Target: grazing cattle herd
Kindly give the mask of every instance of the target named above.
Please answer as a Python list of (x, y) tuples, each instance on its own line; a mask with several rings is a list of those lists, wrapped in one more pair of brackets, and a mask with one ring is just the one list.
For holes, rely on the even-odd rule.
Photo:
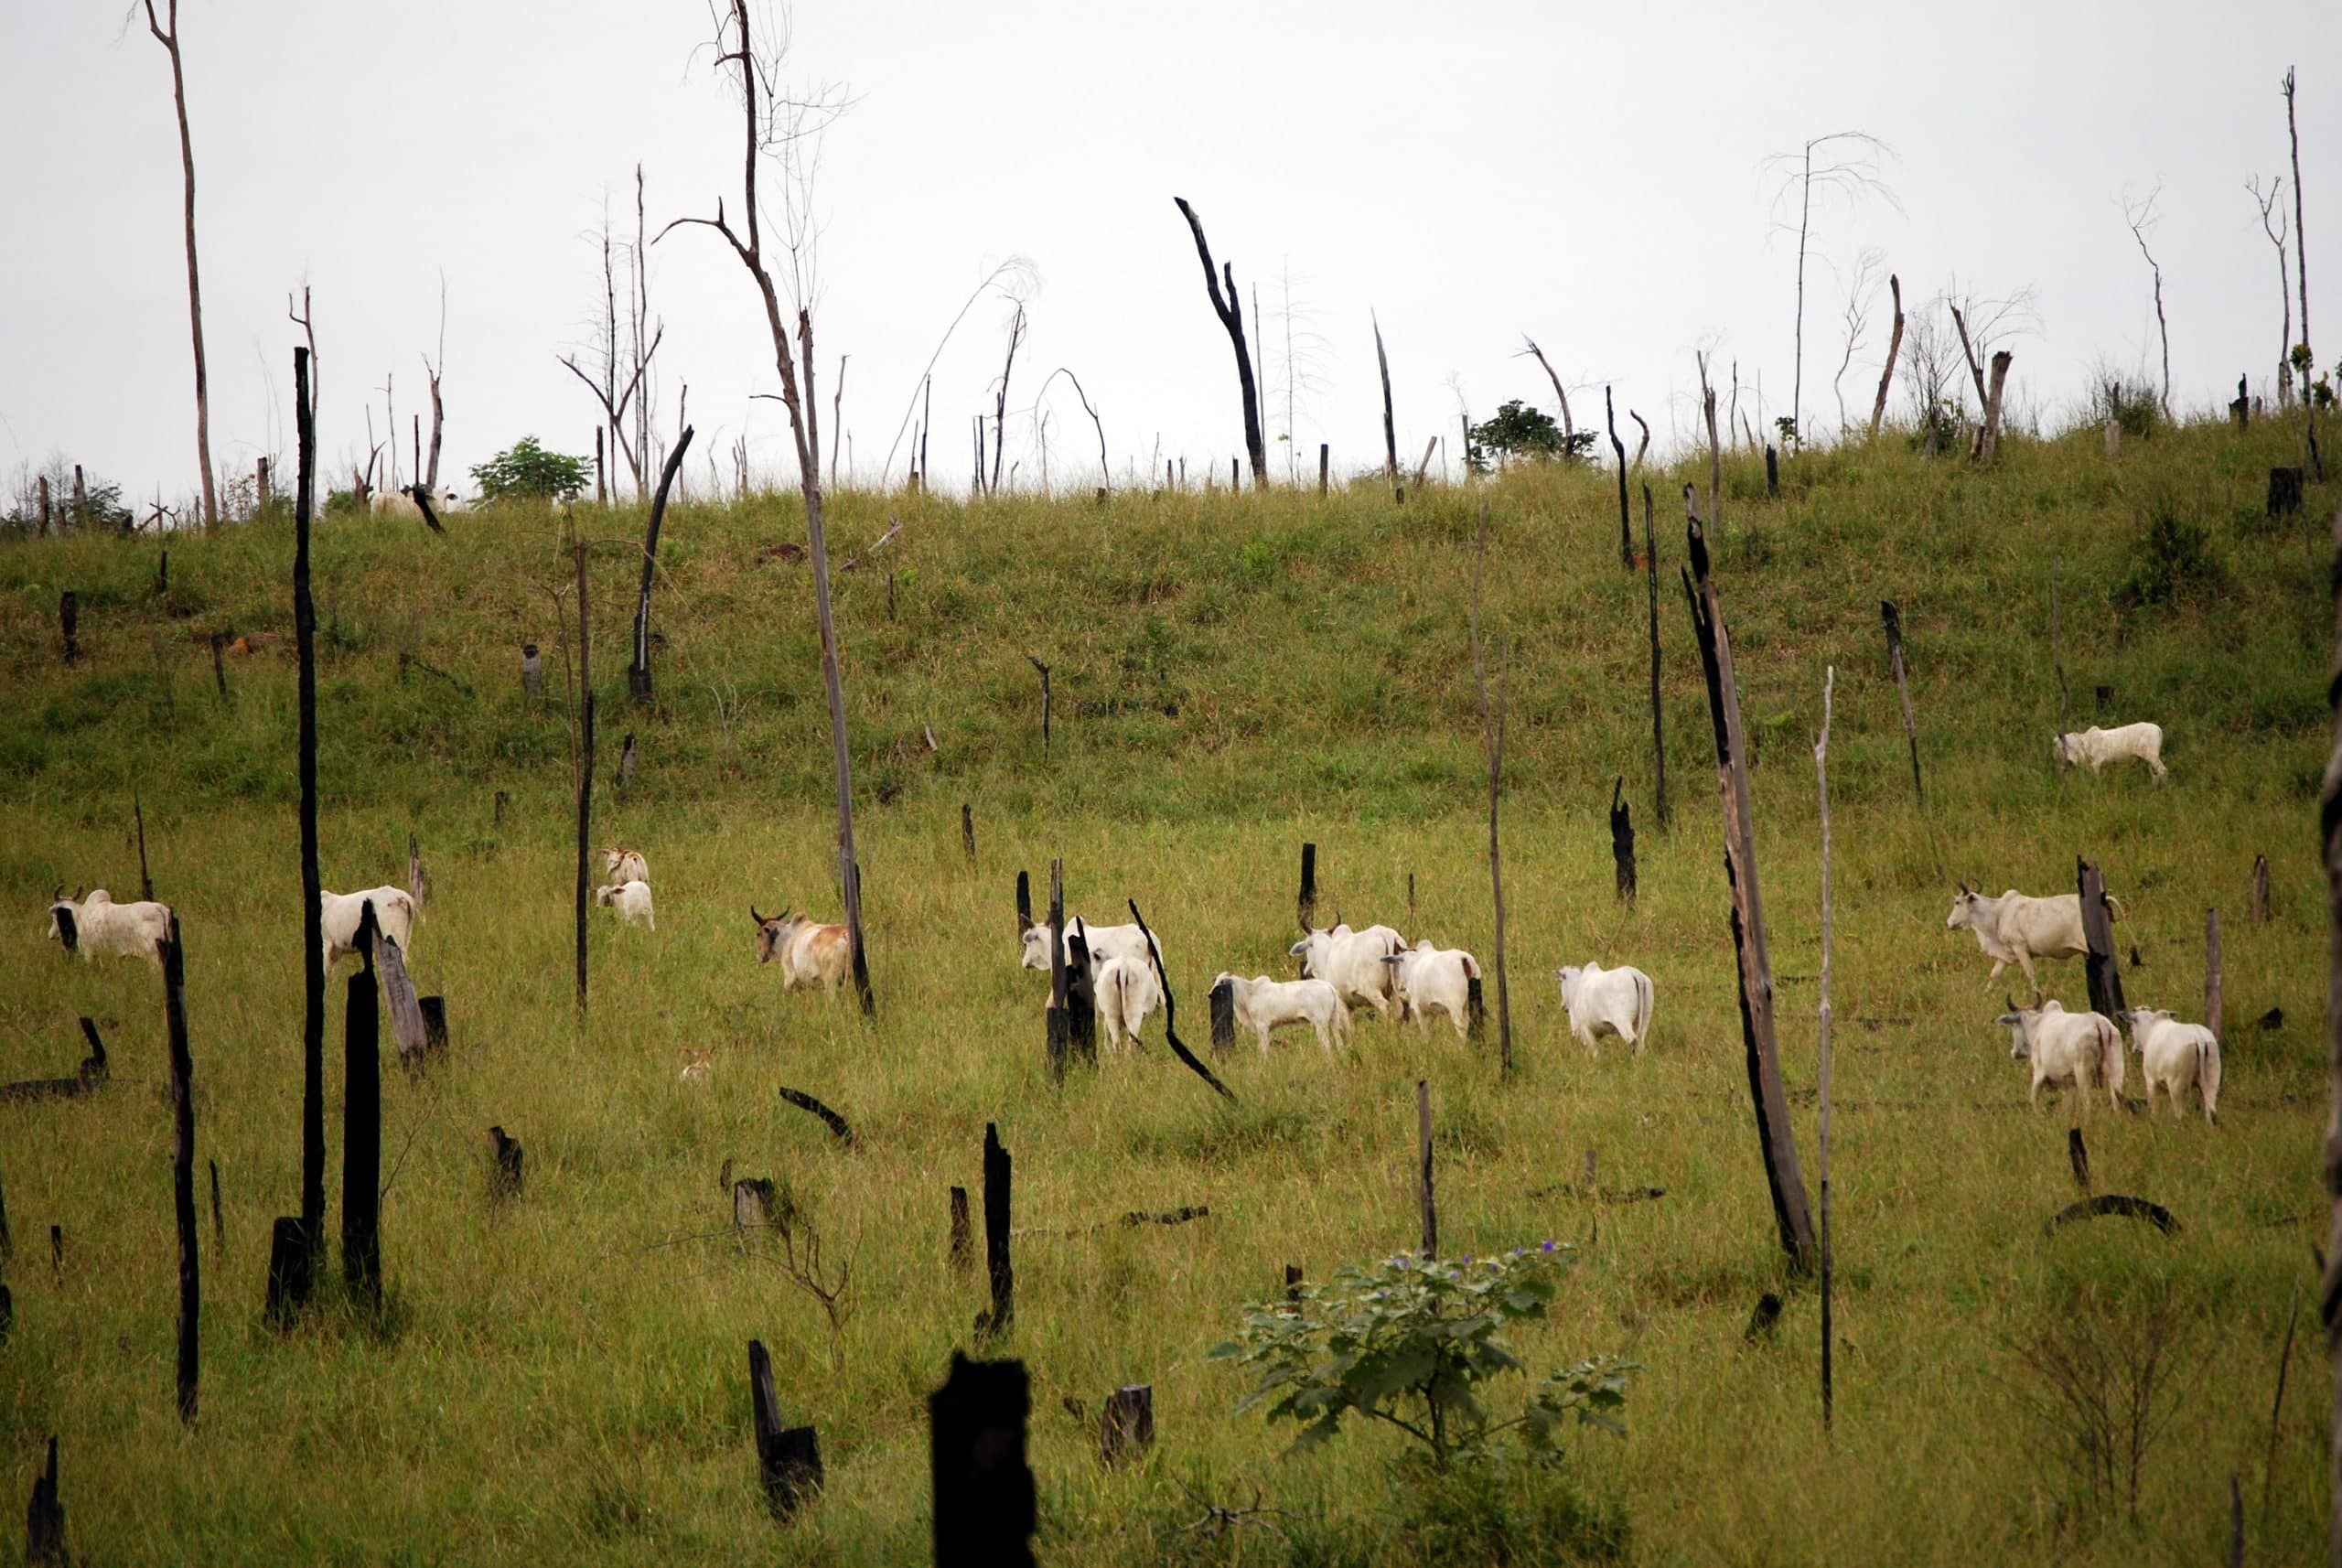
[[(1300, 979), (1218, 973), (1212, 991), (1226, 994), (1234, 1026), (1252, 1032), (1264, 1055), (1275, 1030), (1306, 1024), (1326, 1053), (1350, 1042), (1352, 1012), (1368, 1006), (1387, 1022), (1412, 1018), (1427, 1036), (1433, 1012), (1444, 1014), (1460, 1041), (1478, 1020), (1480, 964), (1470, 951), (1407, 940), (1388, 925), (1353, 929), (1338, 917), (1331, 928), (1307, 926), (1290, 948)], [(2088, 951), (2079, 895), (2031, 897), (2012, 889), (1992, 897), (1960, 881), (1945, 927), (1971, 933), (1992, 965), (1987, 986), (2015, 962), (2035, 988), (2035, 1005), (2008, 1004), (1993, 1022), (2012, 1031), (2012, 1056), (2030, 1062), (2030, 1102), (2038, 1108), (2042, 1088), (2070, 1088), (2083, 1108), (2099, 1090), (2120, 1106), (2126, 1063), (2117, 1020), (2045, 999), (2035, 961), (2079, 957)], [(1165, 1004), (1161, 948), (1139, 924), (1098, 925), (1074, 915), (1063, 926), (1061, 961), (1088, 963), (1091, 999), (1111, 1050), (1125, 1054), (1137, 1047), (1145, 1021)], [(2168, 1009), (2133, 1007), (2121, 1014), (2142, 1061), (2149, 1108), (2159, 1088), (2183, 1118), (2182, 1095), (2196, 1092), (2208, 1122), (2216, 1122), (2221, 1076), (2220, 1043), (2214, 1028), (2176, 1020)], [(1573, 1035), (1593, 1055), (1607, 1035), (1642, 1054), (1649, 1040), (1656, 988), (1641, 969), (1589, 962), (1557, 969), (1560, 996)], [(157, 901), (116, 904), (102, 887), (67, 898), (60, 886), (52, 896), (48, 937), (83, 956), (139, 956), (158, 968), (173, 912)], [(850, 972), (852, 955), (848, 928), (787, 909), (769, 918), (750, 905), (759, 962), (779, 962), (784, 991), (818, 983), (833, 998)], [(371, 904), (380, 930), (411, 953), (417, 906), (407, 889), (382, 886), (348, 894), (321, 893), (321, 921), (327, 967), (358, 952), (364, 909)], [(2160, 726), (2143, 723), (2058, 736), (2056, 755), (2066, 767), (2131, 758), (2144, 762), (2157, 784), (2165, 778)], [(614, 845), (602, 852), (608, 882), (592, 890), (596, 904), (616, 910), (621, 924), (656, 929), (648, 862), (639, 849)], [(1021, 966), (1044, 972), (1052, 969), (1050, 926), (1026, 922), (1020, 930)], [(693, 1053), (682, 1073), (687, 1081), (707, 1076), (708, 1053)], [(2106, 897), (2108, 920), (2121, 917), (2121, 902)]]

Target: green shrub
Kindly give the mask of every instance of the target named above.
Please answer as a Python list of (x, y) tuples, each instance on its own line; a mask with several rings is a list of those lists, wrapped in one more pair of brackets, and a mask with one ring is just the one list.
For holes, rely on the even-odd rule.
[(2213, 545), (2209, 529), (2172, 505), (2160, 503), (2152, 510), (2145, 533), (2133, 553), (2133, 564), (2117, 592), (2119, 601), (2131, 607), (2168, 604), (2219, 588), (2225, 581), (2225, 568)]
[(479, 499), (485, 502), (519, 499), (572, 500), (582, 491), (589, 478), (586, 459), (546, 451), (533, 435), (528, 435), (503, 452), (469, 470), (479, 489)]

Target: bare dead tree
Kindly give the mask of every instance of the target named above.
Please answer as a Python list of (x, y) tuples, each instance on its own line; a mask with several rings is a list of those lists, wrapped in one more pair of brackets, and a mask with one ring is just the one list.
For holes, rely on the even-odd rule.
[(1565, 440), (1564, 452), (1574, 453), (1575, 449), (1571, 409), (1565, 388), (1535, 340), (1524, 334), (1525, 353), (1535, 358), (1547, 375), (1557, 397), (1561, 411)]
[(1471, 627), (1475, 680), (1482, 712), (1484, 746), (1488, 775), (1488, 851), (1494, 923), (1495, 972), (1497, 981), (1500, 1075), (1509, 1077), (1512, 1066), (1505, 944), (1505, 919), (1499, 820), (1502, 769), (1507, 683), (1504, 650), (1498, 652), (1499, 671), (1495, 699), (1491, 704), (1486, 671), (1480, 625), (1481, 589), (1488, 529), (1488, 504), (1482, 500), (1474, 558)]
[(1716, 395), (1709, 379), (1707, 353), (1701, 350), (1695, 354), (1702, 392), (1702, 404), (1708, 440), (1710, 464), (1704, 524), (1720, 541), (1725, 535), (1720, 511), (1721, 469), (1721, 449), (1718, 436)]
[(1208, 288), (1214, 311), (1229, 337), (1237, 361), (1247, 449), (1255, 487), (1263, 487), (1267, 484), (1265, 447), (1261, 418), (1259, 394), (1241, 316), (1241, 303), (1234, 278), (1232, 262), (1221, 263), (1218, 273), (1199, 220), (1186, 199), (1175, 197), (1175, 203), (1190, 227), (1207, 280)]
[(1379, 327), (1379, 317), (1370, 313), (1382, 393), (1383, 424), (1386, 446), (1386, 480), (1396, 491), (1400, 478), (1395, 443), (1395, 424), (1387, 354)]
[[(991, 269), (970, 294), (943, 333), (913, 390), (878, 482), (883, 489), (897, 453), (901, 447), (905, 433), (912, 429), (914, 416), (919, 417), (919, 436), (913, 443), (911, 467), (919, 473), (923, 486), (927, 479), (925, 450), (927, 434), (931, 431), (931, 394), (933, 369), (962, 319), (984, 294), (997, 286), (1008, 298), (1020, 298), (1033, 287), (1036, 278), (1033, 263), (1026, 257), (1012, 256)], [(922, 398), (926, 399), (928, 413), (920, 414)]]
[[(851, 768), (830, 585), (819, 458), (818, 404), (814, 397), (813, 240), (809, 201), (814, 167), (811, 141), (845, 106), (843, 93), (823, 90), (807, 101), (785, 98), (775, 86), (789, 45), (786, 34), (759, 49), (751, 35), (747, 0), (729, 0), (729, 16), (716, 16), (715, 67), (736, 69), (744, 113), (743, 224), (731, 225), (720, 199), (714, 218), (675, 218), (661, 234), (684, 224), (712, 229), (728, 244), (754, 283), (762, 304), (799, 463), (833, 746), (838, 821), (838, 867), (857, 996), (865, 1015), (875, 1010), (864, 936), (859, 871), (854, 839)], [(766, 252), (757, 185), (760, 161), (768, 156), (777, 158), (784, 187), (781, 244), (794, 312), (794, 338)]]
[(1832, 1217), (1831, 1167), (1832, 1094), (1832, 1033), (1834, 1017), (1831, 995), (1832, 946), (1832, 850), (1826, 767), (1834, 687), (1834, 665), (1825, 667), (1824, 712), (1821, 733), (1814, 745), (1821, 832), (1821, 947), (1820, 962), (1818, 1022), (1820, 1123), (1818, 1138), (1821, 1353), (1821, 1402), (1825, 1428), (1831, 1424), (1832, 1412), (1833, 1324)]
[[(2329, 887), (2329, 959), (2327, 1024), (2331, 1108), (2323, 1147), (2324, 1179), (2331, 1213), (2319, 1298), (2334, 1378), (2329, 1418), (2333, 1456), (2329, 1466), (2329, 1561), (2342, 1568), (2342, 682), (2329, 688), (2334, 705), (2334, 740), (2322, 786), (2320, 821), (2325, 864)], [(2337, 511), (2332, 536), (2337, 635), (2337, 660), (2342, 661), (2342, 511)], [(2290, 112), (2292, 77), (2289, 70), (2286, 83)]]
[[(1880, 158), (1894, 156), (1885, 143), (1860, 130), (1843, 130), (1808, 139), (1796, 153), (1777, 154), (1767, 160), (1768, 167), (1782, 177), (1774, 199), (1776, 212), (1794, 195), (1797, 205), (1796, 307), (1794, 327), (1795, 367), (1789, 431), (1794, 441), (1801, 431), (1802, 340), (1806, 263), (1810, 243), (1814, 200), (1817, 191), (1827, 200), (1833, 197), (1843, 200), (1850, 209), (1868, 197), (1876, 196), (1900, 210), (1899, 200), (1879, 176)], [(1776, 220), (1786, 230), (1786, 220)]]
[(2306, 296), (2305, 229), (2303, 209), (2303, 191), (2295, 105), (2295, 72), (2290, 66), (2283, 81), (2283, 93), (2285, 100), (2294, 198), (2294, 236), (2301, 323), (2300, 343), (2311, 355), (2311, 362), (2315, 364), (2314, 350), (2309, 349), (2311, 341)]
[(418, 476), (418, 483), (435, 498), (439, 494), (438, 477), (442, 449), (444, 420), (444, 406), (442, 395), (442, 376), (444, 369), (446, 304), (446, 277), (441, 274), (439, 326), (436, 360), (425, 358), (424, 363), (433, 420), (426, 465)]
[(1900, 292), (1898, 274), (1890, 274), (1889, 284), (1893, 305), (1892, 328), (1889, 346), (1875, 396), (1869, 426), (1869, 435), (1874, 440), (1880, 431), (1898, 355), (1902, 345), (1906, 324)]
[(1000, 488), (1002, 461), (1004, 451), (1004, 418), (1008, 392), (1015, 357), (1026, 330), (1026, 313), (1024, 302), (1016, 301), (1010, 323), (1003, 372), (996, 384), (993, 461), (989, 489), (996, 492)]
[(2153, 295), (2161, 344), (2162, 377), (2161, 403), (2166, 419), (2171, 415), (2171, 381), (2168, 330), (2164, 304), (2161, 270), (2148, 244), (2148, 234), (2158, 220), (2154, 209), (2161, 190), (2160, 182), (2142, 199), (2122, 199), (2124, 220), (2152, 272)]
[(686, 424), (663, 464), (658, 488), (651, 501), (643, 549), (644, 557), (633, 628), (632, 654), (628, 671), (630, 693), (636, 703), (650, 703), (654, 690), (650, 661), (650, 602), (656, 570), (659, 541), (668, 498), (694, 435), (693, 428)]
[(1051, 371), (1036, 396), (1034, 410), (1038, 410), (1049, 386), (1057, 377), (1063, 376), (1073, 385), (1086, 413), (1092, 422), (1099, 444), (1101, 467), (1101, 485), (1111, 485), (1111, 472), (1102, 424), (1097, 413), (1077, 376), (1067, 367), (1060, 366)]
[(845, 368), (849, 356), (841, 353), (837, 376), (833, 390), (833, 428), (831, 445), (830, 485), (833, 490), (838, 485), (838, 467), (842, 425), (841, 411)]
[(166, 49), (169, 59), (183, 168), (185, 240), (194, 365), (198, 443), (205, 529), (215, 529), (219, 521), (214, 476), (209, 444), (208, 383), (196, 236), (196, 175), (191, 145), (177, 16), (177, 0), (167, 0), (167, 28), (157, 18), (153, 0), (141, 0), (150, 33)]
[(640, 352), (626, 385), (614, 395), (578, 365), (576, 354), (563, 356), (559, 361), (585, 384), (604, 411), (605, 419), (619, 455), (628, 465), (639, 495), (645, 491), (644, 454), (638, 449), (627, 428), (628, 410), (635, 404), (642, 390), (642, 382), (663, 337), (663, 322), (656, 329), (648, 347)]
[(2280, 203), (2284, 183), (2283, 176), (2273, 177), (2264, 195), (2257, 175), (2248, 178), (2246, 188), (2257, 205), (2264, 232), (2275, 249), (2279, 271), (2282, 328), (2277, 384), (2280, 407), (2291, 406), (2294, 371), (2289, 358), (2293, 341), (2292, 318), (2293, 296), (2286, 262), (2289, 231), (2287, 217)]
[(1839, 411), (1841, 440), (1850, 434), (1842, 389), (1842, 381), (1863, 343), (1869, 318), (1870, 296), (1875, 284), (1875, 273), (1883, 262), (1883, 252), (1875, 249), (1865, 249), (1860, 253), (1852, 283), (1848, 287), (1842, 319), (1845, 328), (1845, 346), (1840, 367), (1832, 380), (1832, 391)]
[(304, 330), (309, 372), (307, 412), (314, 435), (320, 390), (317, 352), (316, 347), (310, 285), (305, 282), (302, 286), (299, 312), (295, 313), (291, 294), (287, 297), (287, 319)]

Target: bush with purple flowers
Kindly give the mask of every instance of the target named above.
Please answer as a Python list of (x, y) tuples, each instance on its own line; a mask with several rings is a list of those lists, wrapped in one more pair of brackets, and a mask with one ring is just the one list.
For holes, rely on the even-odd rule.
[(1506, 1325), (1543, 1316), (1563, 1270), (1576, 1261), (1572, 1248), (1550, 1241), (1495, 1256), (1453, 1262), (1401, 1256), (1370, 1266), (1345, 1265), (1325, 1284), (1304, 1291), (1297, 1306), (1285, 1301), (1249, 1305), (1241, 1338), (1216, 1348), (1211, 1356), (1257, 1369), (1260, 1381), (1237, 1409), (1268, 1405), (1269, 1420), (1290, 1419), (1303, 1425), (1294, 1447), (1311, 1448), (1334, 1435), (1348, 1412), (1391, 1425), (1423, 1444), (1434, 1468), (1445, 1470), (1452, 1459), (1486, 1457), (1497, 1439), (1509, 1435), (1536, 1457), (1556, 1458), (1563, 1426), (1573, 1422), (1622, 1435), (1626, 1381), (1636, 1364), (1613, 1357), (1594, 1357), (1531, 1384), (1520, 1415), (1494, 1421), (1475, 1391), (1491, 1379), (1527, 1370), (1499, 1336)]

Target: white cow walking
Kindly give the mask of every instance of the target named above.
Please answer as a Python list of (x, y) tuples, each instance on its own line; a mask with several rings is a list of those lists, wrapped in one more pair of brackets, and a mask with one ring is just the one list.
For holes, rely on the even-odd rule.
[(2154, 723), (2141, 722), (2108, 729), (2093, 725), (2083, 732), (2061, 734), (2052, 743), (2060, 764), (2068, 768), (2087, 763), (2095, 775), (2108, 763), (2133, 759), (2144, 763), (2155, 783), (2162, 783), (2168, 772), (2159, 757), (2165, 732)]
[(601, 886), (594, 890), (595, 902), (599, 906), (612, 908), (618, 911), (622, 926), (643, 925), (655, 930), (655, 918), (651, 890), (648, 881), (630, 879), (621, 883)]
[(1655, 994), (1649, 976), (1629, 965), (1606, 970), (1591, 961), (1584, 966), (1565, 966), (1557, 970), (1562, 997), (1570, 1016), (1573, 1033), (1589, 1050), (1598, 1055), (1597, 1037), (1606, 1033), (1620, 1036), (1640, 1056), (1647, 1042)]
[(160, 945), (168, 939), (172, 912), (168, 906), (152, 900), (116, 905), (103, 887), (69, 898), (59, 886), (53, 896), (48, 936), (87, 959), (101, 955), (140, 956), (159, 970), (161, 966)]
[(2125, 1074), (2124, 1055), (2120, 1035), (2112, 1022), (2096, 1012), (2068, 1013), (2053, 998), (2036, 1008), (2012, 1008), (1994, 1021), (2012, 1029), (2012, 1057), (2030, 1058), (2032, 1076), (2029, 1101), (2037, 1111), (2040, 1088), (2073, 1084), (2086, 1113), (2092, 1087), (2103, 1082), (2111, 1103), (2119, 1110)]
[(1413, 947), (1381, 961), (1392, 969), (1394, 993), (1404, 1013), (1411, 1013), (1421, 1034), (1428, 1034), (1428, 1013), (1434, 1009), (1445, 1012), (1458, 1039), (1466, 1038), (1469, 1026), (1469, 1002), (1472, 982), (1481, 977), (1481, 967), (1467, 950), (1438, 950), (1429, 939), (1422, 939)]
[(1092, 989), (1095, 1010), (1103, 1026), (1110, 1048), (1127, 1052), (1136, 1045), (1144, 1021), (1162, 1004), (1163, 996), (1150, 961), (1116, 955), (1092, 965)]
[(2217, 1124), (2217, 1107), (2222, 1070), (2218, 1038), (2207, 1026), (2176, 1022), (2167, 1009), (2133, 1008), (2123, 1015), (2132, 1026), (2133, 1048), (2141, 1056), (2146, 1101), (2151, 1111), (2154, 1092), (2159, 1086), (2167, 1095), (2175, 1118), (2184, 1117), (2180, 1096), (2192, 1087), (2197, 1090), (2207, 1121)]
[(1216, 976), (1212, 988), (1228, 987), (1235, 1023), (1255, 1032), (1260, 1051), (1265, 1056), (1273, 1029), (1304, 1022), (1311, 1026), (1322, 1048), (1330, 1055), (1336, 1043), (1348, 1041), (1350, 1029), (1349, 1011), (1331, 983), (1316, 977), (1281, 983), (1262, 975), (1247, 979), (1224, 972)]
[(1379, 1015), (1388, 1019), (1395, 994), (1394, 965), (1385, 962), (1406, 948), (1403, 938), (1391, 927), (1375, 925), (1358, 931), (1340, 922), (1322, 930), (1303, 925), (1304, 937), (1290, 948), (1289, 955), (1302, 960), (1302, 975), (1331, 983), (1345, 1009), (1361, 1003), (1373, 1006)]
[(412, 934), (416, 916), (414, 902), (407, 890), (385, 885), (348, 894), (320, 891), (326, 967), (330, 971), (342, 958), (358, 953), (358, 935), (366, 902), (373, 903), (378, 929), (397, 942), (403, 955), (412, 957)]

